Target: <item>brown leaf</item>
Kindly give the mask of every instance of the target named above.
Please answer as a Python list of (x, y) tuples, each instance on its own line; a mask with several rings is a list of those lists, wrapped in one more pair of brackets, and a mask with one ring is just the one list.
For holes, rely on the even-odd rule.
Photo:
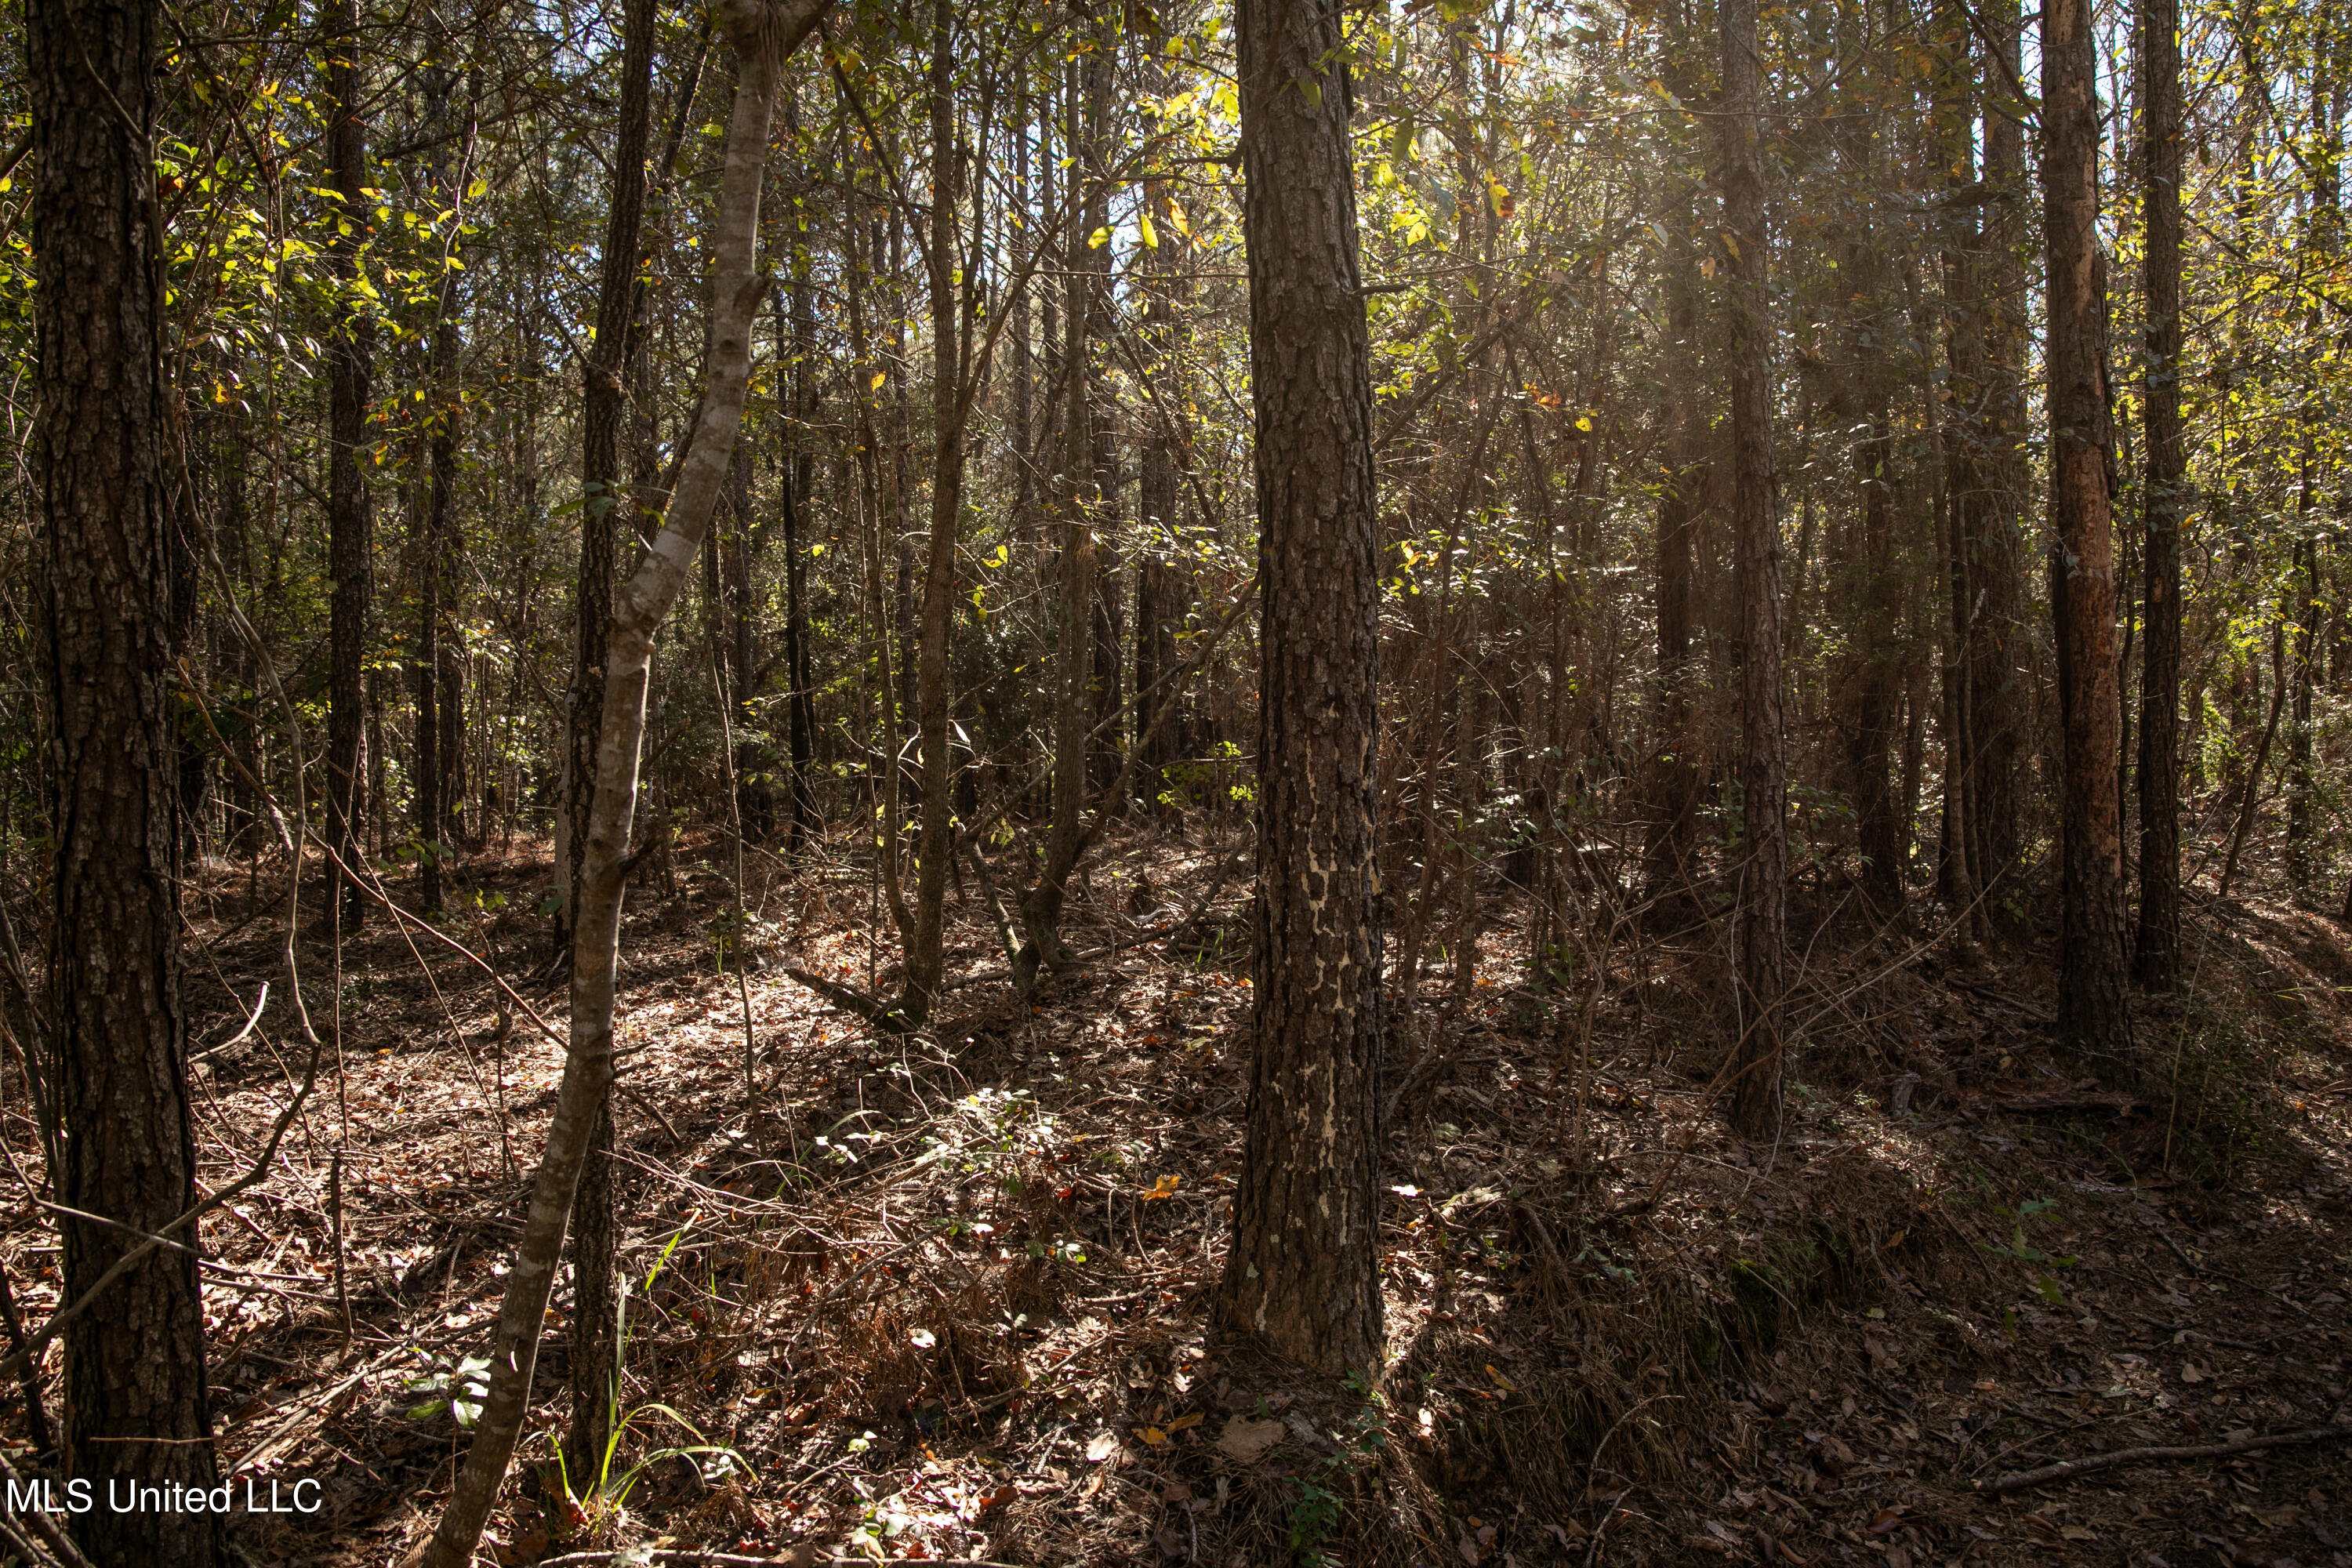
[(1283, 1438), (1287, 1429), (1280, 1420), (1259, 1421), (1238, 1415), (1229, 1420), (1217, 1443), (1220, 1451), (1239, 1464), (1254, 1464)]

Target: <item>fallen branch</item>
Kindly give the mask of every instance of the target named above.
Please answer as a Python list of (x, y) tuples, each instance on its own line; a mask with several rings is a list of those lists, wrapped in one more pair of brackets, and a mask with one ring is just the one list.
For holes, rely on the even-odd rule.
[(1974, 1489), (1983, 1495), (2000, 1494), (2131, 1464), (2218, 1458), (2282, 1447), (2352, 1438), (2352, 1426), (2337, 1425), (2275, 1435), (2242, 1437), (2218, 1444), (2189, 1447), (2147, 1447), (2130, 1448), (2057, 1463), (2004, 1476), (1991, 1481), (1976, 1483)]
[[(876, 1559), (845, 1557), (801, 1557), (793, 1555), (755, 1555), (697, 1550), (656, 1549), (584, 1552), (540, 1560), (539, 1568), (580, 1568), (615, 1563), (671, 1565), (675, 1568), (778, 1568), (784, 1564), (806, 1564), (808, 1568), (871, 1568)], [(994, 1560), (972, 1558), (922, 1559), (929, 1568), (1014, 1568), (1012, 1564)]]

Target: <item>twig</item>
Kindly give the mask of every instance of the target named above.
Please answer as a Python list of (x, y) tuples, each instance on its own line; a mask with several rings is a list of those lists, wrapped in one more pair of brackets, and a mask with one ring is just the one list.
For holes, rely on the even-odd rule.
[(2055, 1463), (1976, 1484), (1974, 1489), (1980, 1494), (1999, 1494), (2130, 1464), (2223, 1458), (2279, 1447), (2339, 1440), (2352, 1436), (2352, 1426), (2331, 1426), (2288, 1433), (2245, 1437), (2213, 1445), (2185, 1447), (2135, 1447)]

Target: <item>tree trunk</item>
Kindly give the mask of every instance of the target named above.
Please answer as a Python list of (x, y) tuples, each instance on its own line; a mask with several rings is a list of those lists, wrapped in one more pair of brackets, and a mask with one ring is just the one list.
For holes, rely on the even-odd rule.
[[(25, 13), (36, 220), (39, 423), (33, 449), (44, 510), (51, 921), (47, 998), (65, 1145), (54, 1188), (63, 1205), (149, 1233), (162, 1232), (195, 1201), (180, 976), (174, 710), (170, 648), (170, 391), (164, 371), (152, 142), (156, 9), (100, 0), (41, 0)], [(64, 1330), (63, 1472), (103, 1491), (114, 1478), (210, 1488), (216, 1483), (195, 1255), (182, 1248), (152, 1249)], [(212, 1565), (222, 1554), (218, 1516), (95, 1508), (70, 1520), (80, 1548), (99, 1564)], [(79, 1300), (138, 1239), (123, 1230), (66, 1218), (61, 1225), (64, 1300)]]
[(1742, 610), (1742, 820), (1737, 924), (1740, 985), (1739, 1032), (1731, 1060), (1733, 1121), (1749, 1136), (1772, 1131), (1779, 1119), (1782, 1069), (1781, 1014), (1785, 978), (1787, 859), (1777, 479), (1772, 444), (1766, 221), (1757, 16), (1754, 0), (1724, 0), (1721, 10), (1724, 211), (1729, 280), (1729, 376), (1734, 471), (1732, 505)]
[[(327, 842), (341, 870), (331, 873), (326, 921), (333, 931), (361, 924), (367, 906), (360, 878), (364, 859), (358, 826), (366, 800), (362, 766), (365, 707), (364, 668), (373, 586), (370, 502), (360, 466), (372, 364), (373, 324), (348, 294), (330, 339), (329, 567), (331, 581), (330, 705), (326, 791)], [(357, 111), (359, 38), (356, 0), (333, 0), (324, 85), (328, 173), (341, 218), (329, 247), (331, 273), (347, 287), (358, 277), (360, 250), (373, 222), (362, 123)]]
[(923, 766), (914, 938), (907, 955), (907, 975), (899, 1013), (914, 1024), (928, 1020), (943, 979), (943, 906), (952, 850), (950, 813), (954, 764), (951, 742), (949, 648), (956, 587), (956, 547), (965, 474), (961, 297), (976, 284), (959, 270), (956, 224), (960, 199), (950, 2), (934, 0), (929, 102), (934, 189), (926, 256), (933, 354), (934, 468), (917, 676), (918, 718)]
[(575, 1190), (611, 1083), (614, 990), (623, 889), (638, 779), (654, 636), (686, 581), (727, 481), (749, 382), (751, 324), (764, 285), (756, 268), (756, 235), (769, 129), (782, 62), (826, 10), (828, 0), (722, 1), (714, 10), (738, 57), (738, 81), (709, 245), (713, 280), (706, 387), (664, 527), (614, 598), (594, 797), (576, 892), (569, 1051), (546, 1145), (491, 1343), (490, 1380), (475, 1437), (420, 1568), (464, 1568), (499, 1493), (527, 1408), (539, 1340)]
[(2053, 566), (2063, 693), (2063, 897), (2058, 1027), (2066, 1047), (2094, 1058), (2113, 1058), (2127, 1045), (2119, 793), (2120, 695), (2116, 638), (2116, 584), (2103, 429), (2105, 413), (2096, 219), (2098, 134), (2089, 0), (2050, 0), (2042, 17), (2048, 363), (2055, 556)]
[(2031, 654), (2020, 607), (2024, 593), (2024, 525), (2027, 481), (2021, 452), (2029, 438), (2023, 387), (2028, 289), (2018, 260), (2023, 213), (2028, 210), (2021, 105), (2010, 85), (2019, 79), (2021, 32), (2017, 0), (1992, 0), (1986, 11), (1993, 44), (1984, 74), (1985, 179), (1995, 198), (1985, 205), (1979, 287), (1987, 382), (1971, 446), (1982, 464), (1978, 501), (1966, 514), (1972, 631), (1967, 650), (1969, 827), (1977, 836), (1971, 861), (1981, 896), (1995, 906), (2021, 857), (2026, 802), (2020, 783), (2029, 689), (2021, 668)]
[[(581, 868), (587, 847), (603, 724), (607, 653), (612, 642), (612, 583), (625, 506), (620, 445), (627, 398), (623, 382), (637, 334), (636, 282), (640, 268), (656, 14), (655, 0), (626, 0), (613, 195), (601, 256), (595, 339), (583, 369), (583, 496), (574, 615), (575, 654), (566, 719), (562, 816), (556, 858), (559, 941), (568, 944), (577, 928)], [(615, 1368), (612, 1156), (614, 1131), (609, 1103), (599, 1102), (578, 1192), (579, 1224), (572, 1248), (573, 1296), (567, 1370), (572, 1395), (566, 1458), (572, 1487), (583, 1496), (600, 1484), (602, 1457), (609, 1440)]]
[[(1675, 405), (1667, 461), (1670, 471), (1657, 502), (1654, 617), (1657, 654), (1656, 720), (1652, 749), (1651, 823), (1646, 839), (1644, 881), (1661, 929), (1681, 929), (1696, 911), (1689, 893), (1697, 843), (1701, 779), (1694, 752), (1695, 671), (1691, 654), (1694, 564), (1698, 496), (1705, 489), (1705, 416), (1701, 407), (1696, 264), (1685, 240), (1674, 247), (1666, 286), (1668, 393)], [(1670, 218), (1685, 237), (1696, 225), (1696, 189), (1685, 184)]]
[[(1024, 942), (1012, 964), (1016, 987), (1024, 993), (1034, 986), (1040, 969), (1058, 970), (1069, 962), (1071, 954), (1059, 931), (1067, 883), (1084, 845), (1089, 731), (1093, 584), (1097, 564), (1090, 484), (1096, 473), (1086, 365), (1090, 356), (1087, 274), (1075, 259), (1089, 235), (1074, 195), (1079, 171), (1072, 167), (1065, 226), (1066, 337), (1059, 363), (1062, 416), (1050, 509), (1057, 533), (1055, 681), (1051, 816), (1040, 874), (1017, 910)], [(1077, 68), (1070, 67), (1065, 93), (1068, 144), (1075, 144), (1078, 127)], [(1049, 307), (1046, 323), (1049, 333), (1055, 323)]]
[(782, 523), (785, 554), (786, 620), (785, 627), (790, 763), (790, 849), (796, 854), (820, 825), (812, 774), (815, 729), (807, 615), (806, 556), (801, 531), (813, 478), (814, 458), (807, 437), (817, 408), (811, 357), (814, 351), (808, 249), (804, 236), (793, 250), (790, 308), (792, 339), (789, 360), (793, 368), (793, 411), (780, 467)]
[(2146, 234), (2146, 340), (2144, 538), (2145, 620), (2138, 769), (2140, 899), (2135, 956), (2137, 982), (2150, 991), (2169, 992), (2179, 984), (2181, 952), (2180, 921), (2179, 699), (2181, 639), (2180, 532), (2188, 500), (2180, 403), (2182, 110), (2178, 0), (2139, 0), (2140, 105)]
[(1262, 671), (1258, 746), (1259, 832), (1251, 1067), (1243, 1173), (1220, 1300), (1228, 1320), (1262, 1335), (1278, 1354), (1326, 1372), (1380, 1376), (1383, 1342), (1378, 1258), (1377, 1129), (1381, 959), (1375, 841), (1377, 800), (1378, 547), (1368, 328), (1361, 288), (1349, 125), (1351, 92), (1337, 9), (1314, 0), (1238, 0), (1237, 26), (1258, 514)]

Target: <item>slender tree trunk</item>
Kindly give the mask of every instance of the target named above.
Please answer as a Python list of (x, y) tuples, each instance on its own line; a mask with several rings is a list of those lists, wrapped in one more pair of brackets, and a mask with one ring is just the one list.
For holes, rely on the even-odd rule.
[(2180, 404), (2182, 93), (2178, 0), (2139, 0), (2146, 311), (2144, 552), (2145, 619), (2138, 773), (2140, 899), (2135, 955), (2137, 982), (2150, 991), (2169, 992), (2179, 982), (2180, 965), (2179, 690), (2181, 641), (2180, 534), (2188, 500)]
[[(1657, 654), (1656, 725), (1653, 746), (1652, 819), (1645, 847), (1645, 884), (1662, 928), (1679, 929), (1694, 913), (1688, 891), (1695, 870), (1701, 777), (1695, 755), (1694, 717), (1696, 672), (1691, 655), (1696, 499), (1705, 488), (1705, 417), (1700, 406), (1699, 331), (1696, 260), (1685, 241), (1675, 247), (1666, 285), (1668, 394), (1675, 405), (1667, 461), (1671, 473), (1660, 494), (1657, 510), (1654, 615)], [(1685, 236), (1696, 226), (1696, 188), (1685, 184), (1671, 219)]]
[(816, 411), (813, 368), (814, 330), (807, 237), (803, 231), (793, 248), (790, 304), (791, 342), (788, 359), (793, 369), (793, 419), (786, 425), (787, 436), (780, 467), (782, 522), (785, 556), (786, 616), (785, 632), (790, 760), (790, 849), (796, 855), (820, 825), (813, 773), (815, 727), (807, 610), (806, 551), (802, 532), (814, 466), (808, 434)]
[[(626, 0), (613, 195), (601, 257), (595, 341), (583, 369), (583, 481), (579, 563), (574, 601), (575, 655), (565, 721), (564, 796), (556, 856), (559, 940), (568, 945), (578, 928), (582, 866), (587, 848), (604, 719), (607, 654), (612, 645), (612, 578), (627, 506), (622, 488), (621, 439), (627, 401), (624, 382), (640, 333), (636, 297), (647, 184), (646, 162), (656, 0)], [(612, 1163), (614, 1134), (609, 1100), (600, 1100), (593, 1116), (577, 1194), (577, 1228), (572, 1246), (572, 1300), (567, 1371), (572, 1397), (565, 1458), (572, 1486), (583, 1496), (600, 1486), (616, 1388), (614, 1197)]]
[(1219, 1299), (1228, 1320), (1263, 1335), (1276, 1353), (1324, 1371), (1379, 1377), (1384, 1342), (1377, 1258), (1381, 944), (1377, 895), (1378, 546), (1368, 330), (1361, 285), (1349, 126), (1351, 92), (1337, 8), (1314, 0), (1238, 0), (1237, 26), (1258, 508), (1262, 675), (1258, 741), (1259, 834), (1250, 1082), (1241, 1184)]
[(943, 907), (952, 848), (951, 791), (955, 770), (951, 745), (949, 649), (956, 588), (956, 548), (965, 475), (962, 295), (976, 284), (960, 272), (957, 240), (960, 184), (950, 0), (933, 0), (929, 107), (933, 170), (930, 235), (926, 247), (933, 354), (934, 468), (917, 676), (918, 714), (923, 770), (914, 939), (908, 952), (901, 1015), (916, 1024), (928, 1019), (943, 979)]
[(2116, 581), (2103, 429), (2106, 409), (2096, 226), (2098, 134), (2089, 0), (2049, 0), (2042, 16), (2044, 223), (2046, 227), (2049, 388), (2055, 554), (2053, 568), (2063, 707), (2063, 897), (2058, 1031), (2068, 1047), (2101, 1059), (2119, 1055), (2128, 1043), (2118, 773), (2121, 714), (2116, 641)]
[[(153, 138), (156, 8), (106, 0), (39, 0), (25, 13), (36, 222), (39, 423), (32, 449), (43, 506), (51, 921), (47, 1000), (64, 1140), (53, 1185), (61, 1204), (130, 1228), (63, 1219), (62, 1285), (68, 1301), (89, 1290), (143, 1232), (162, 1232), (195, 1201), (180, 977), (177, 777), (171, 654), (171, 392), (164, 371)], [(104, 1494), (111, 1479), (211, 1488), (216, 1481), (195, 1256), (176, 1248), (152, 1250), (64, 1331), (63, 1472)], [(80, 1548), (98, 1564), (207, 1568), (222, 1554), (218, 1516), (96, 1508), (70, 1519)]]
[(1739, 1036), (1732, 1057), (1732, 1117), (1749, 1136), (1770, 1131), (1779, 1121), (1782, 1064), (1781, 1013), (1785, 979), (1787, 857), (1777, 479), (1772, 444), (1766, 221), (1757, 16), (1754, 0), (1722, 0), (1721, 19), (1725, 240), (1729, 255), (1729, 368), (1734, 470), (1732, 503), (1742, 605), (1742, 836), (1737, 923), (1740, 979)]
[[(361, 924), (367, 906), (360, 878), (365, 859), (358, 831), (365, 804), (363, 735), (366, 721), (364, 668), (373, 587), (370, 501), (360, 465), (371, 374), (373, 329), (353, 299), (347, 297), (330, 339), (329, 567), (331, 580), (330, 706), (326, 792), (327, 841), (341, 869), (331, 875), (327, 918), (332, 931)], [(356, 0), (333, 0), (322, 110), (327, 122), (328, 172), (341, 219), (329, 247), (331, 272), (347, 285), (358, 277), (360, 250), (373, 222), (362, 127), (357, 112), (359, 38)]]
[(2307, 520), (2294, 551), (2295, 614), (2293, 636), (2292, 700), (2286, 763), (2287, 785), (2286, 867), (2290, 889), (2299, 899), (2308, 894), (2315, 879), (2313, 724), (2315, 674), (2322, 629), (2319, 610), (2319, 555), (2316, 528)]
[(713, 277), (706, 387), (664, 526), (614, 597), (594, 799), (577, 889), (569, 1049), (552, 1120), (491, 1343), (489, 1383), (475, 1437), (419, 1568), (465, 1568), (494, 1504), (526, 1413), (539, 1341), (575, 1190), (612, 1079), (613, 1024), (622, 895), (635, 807), (654, 637), (688, 577), (728, 479), (748, 388), (753, 317), (764, 289), (756, 267), (758, 218), (770, 125), (782, 64), (827, 9), (827, 0), (720, 0), (715, 15), (738, 56), (738, 80), (709, 243)]
[[(1159, 415), (1141, 452), (1139, 497), (1142, 538), (1134, 602), (1136, 722), (1139, 731), (1147, 722), (1145, 694), (1181, 661), (1175, 637), (1189, 601), (1189, 579), (1180, 565), (1182, 534), (1178, 480), (1188, 466), (1183, 426), (1175, 415), (1182, 405), (1176, 300), (1182, 284), (1175, 225), (1171, 220), (1171, 199), (1164, 182), (1152, 182), (1144, 193), (1158, 237), (1147, 282), (1143, 339), (1153, 384), (1152, 406)], [(1155, 809), (1171, 787), (1169, 771), (1187, 743), (1184, 725), (1163, 726), (1148, 740), (1138, 777), (1141, 803)]]
[(1990, 0), (1985, 10), (1994, 46), (1983, 73), (1985, 178), (1994, 198), (1984, 206), (1980, 281), (1972, 297), (1980, 304), (1987, 382), (1971, 445), (1981, 464), (1977, 502), (1966, 514), (1971, 630), (1967, 649), (1969, 826), (1977, 836), (1971, 863), (1982, 896), (1996, 908), (2021, 854), (2026, 804), (2021, 783), (2029, 689), (2022, 670), (2030, 653), (2021, 609), (2025, 583), (2024, 526), (2027, 482), (2021, 453), (2029, 437), (2023, 385), (2029, 293), (2019, 256), (2028, 203), (2021, 105), (2010, 85), (2019, 79), (2021, 31), (2017, 0)]
[[(1096, 475), (1088, 386), (1089, 278), (1074, 258), (1087, 238), (1081, 205), (1074, 198), (1079, 170), (1070, 171), (1065, 223), (1066, 336), (1059, 364), (1062, 414), (1050, 509), (1060, 543), (1055, 559), (1056, 597), (1055, 690), (1051, 816), (1040, 874), (1017, 911), (1024, 940), (1012, 965), (1016, 987), (1025, 992), (1034, 986), (1040, 970), (1060, 970), (1072, 956), (1059, 931), (1067, 883), (1082, 851), (1088, 770), (1093, 582), (1097, 564), (1093, 529), (1092, 481)], [(1069, 67), (1064, 97), (1068, 144), (1076, 144), (1079, 121), (1078, 73)]]

